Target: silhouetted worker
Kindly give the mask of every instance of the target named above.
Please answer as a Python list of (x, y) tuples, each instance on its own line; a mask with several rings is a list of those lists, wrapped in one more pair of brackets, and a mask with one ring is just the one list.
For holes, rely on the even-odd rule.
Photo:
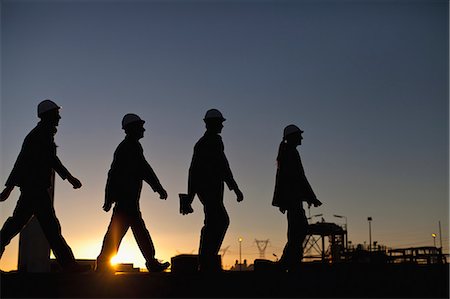
[(154, 191), (159, 193), (161, 199), (165, 200), (167, 197), (167, 193), (160, 183), (154, 171), (144, 157), (142, 146), (139, 141), (144, 135), (145, 130), (143, 126), (145, 121), (135, 114), (126, 114), (123, 118), (122, 123), (122, 127), (125, 131), (126, 135), (124, 140), (119, 144), (114, 154), (114, 158), (108, 176), (105, 193), (105, 202), (103, 208), (107, 213), (111, 208), (113, 203), (115, 204), (111, 221), (103, 241), (101, 252), (97, 259), (97, 271), (102, 271), (111, 272), (113, 270), (110, 264), (111, 259), (117, 254), (121, 241), (130, 227), (133, 233), (139, 247), (146, 261), (146, 266), (150, 272), (160, 272), (166, 269), (171, 265), (167, 262), (161, 264), (155, 257), (155, 249), (150, 235), (145, 225), (140, 211), (139, 202), (143, 181), (149, 184)]
[(188, 188), (188, 196), (192, 202), (196, 194), (203, 205), (205, 216), (204, 225), (201, 231), (199, 253), (199, 271), (216, 272), (221, 270), (220, 266), (217, 261), (217, 256), (224, 238), (227, 229), (229, 225), (229, 218), (223, 202), (224, 190), (224, 181), (229, 189), (234, 191), (237, 197), (238, 202), (243, 201), (243, 195), (234, 179), (226, 157), (224, 151), (224, 145), (220, 136), (223, 126), (224, 119), (220, 111), (212, 109), (207, 111), (204, 120), (206, 127), (206, 132), (195, 145), (193, 156), (189, 171)]
[(65, 271), (76, 272), (89, 269), (76, 263), (72, 250), (68, 245), (62, 235), (60, 224), (56, 216), (54, 206), (49, 191), (52, 185), (52, 179), (53, 171), (56, 171), (63, 180), (67, 179), (76, 190), (82, 186), (81, 182), (70, 174), (56, 155), (56, 145), (53, 139), (61, 118), (59, 112), (60, 107), (50, 100), (46, 99), (38, 104), (38, 116), (40, 120), (36, 127), (27, 135), (23, 143), (21, 150), (10, 175), (5, 183), (6, 187), (0, 195), (0, 201), (6, 201), (15, 186), (20, 187), (21, 194), (12, 216), (8, 218), (0, 232), (0, 257), (13, 237), (17, 235), (30, 220), (35, 215), (57, 260)]
[(303, 242), (307, 234), (307, 230), (308, 224), (303, 207), (303, 201), (316, 207), (322, 204), (317, 198), (310, 185), (305, 175), (300, 156), (296, 147), (301, 144), (303, 131), (294, 125), (290, 125), (284, 128), (283, 140), (280, 145), (277, 160), (278, 165), (276, 175), (276, 180), (273, 200), (272, 205), (278, 207), (283, 214), (287, 211), (288, 230), (287, 237), (287, 241), (281, 258), (278, 265), (284, 270), (294, 272), (299, 270), (299, 266), (303, 257)]

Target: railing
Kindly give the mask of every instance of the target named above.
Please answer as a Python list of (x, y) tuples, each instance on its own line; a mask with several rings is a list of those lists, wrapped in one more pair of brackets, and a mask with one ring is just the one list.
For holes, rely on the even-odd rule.
[(446, 264), (447, 262), (446, 256), (442, 253), (442, 249), (435, 247), (414, 247), (412, 248), (391, 249), (387, 252), (389, 252), (389, 261), (392, 263), (402, 263), (425, 264)]

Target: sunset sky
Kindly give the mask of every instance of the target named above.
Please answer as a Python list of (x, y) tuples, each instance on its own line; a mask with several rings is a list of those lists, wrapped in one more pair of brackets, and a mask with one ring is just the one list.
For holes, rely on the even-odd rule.
[[(369, 242), (368, 217), (372, 217), (372, 240), (389, 247), (431, 246), (441, 220), (444, 252), (448, 252), (449, 216), (448, 167), (449, 117), (449, 17), (448, 1), (430, 0), (291, 1), (250, 0), (212, 1), (141, 1), (76, 0), (48, 1), (2, 0), (1, 5), (1, 121), (0, 184), (4, 184), (19, 152), (24, 138), (37, 123), (36, 106), (43, 99), (50, 98), (60, 105), (62, 118), (57, 135), (58, 154), (65, 165), (84, 185), (75, 191), (68, 182), (57, 178), (55, 205), (64, 236), (78, 258), (97, 258), (111, 215), (102, 211), (106, 178), (115, 149), (124, 136), (120, 123), (124, 113), (136, 113), (146, 120), (146, 135), (141, 141), (146, 156), (170, 196), (164, 201), (145, 184), (141, 198), (142, 214), (155, 244), (157, 258), (167, 260), (180, 253), (197, 253), (203, 218), (202, 206), (196, 197), (193, 215), (179, 215), (178, 193), (186, 193), (188, 172), (194, 145), (204, 132), (203, 114), (210, 108), (218, 108), (227, 120), (222, 134), (226, 153), (236, 180), (244, 194), (244, 202), (237, 203), (233, 192), (225, 191), (225, 202), (231, 222), (222, 247), (230, 246), (223, 259), (225, 268), (233, 265), (239, 254), (238, 238), (242, 236), (242, 256), (250, 262), (260, 256), (254, 239), (270, 240), (265, 258), (280, 256), (286, 240), (287, 218), (271, 205), (275, 177), (277, 152), (284, 126), (294, 123), (304, 130), (303, 145), (298, 148), (308, 178), (323, 206), (311, 209), (311, 215), (322, 214), (326, 221), (344, 224), (334, 214), (347, 216), (349, 239), (354, 244)], [(130, 231), (122, 243), (118, 259), (144, 268), (144, 261)], [(6, 250), (0, 264), (2, 270), (16, 269), (17, 264), (18, 236)], [(7, 201), (0, 204), (0, 226), (12, 213), (20, 193), (17, 187)]]

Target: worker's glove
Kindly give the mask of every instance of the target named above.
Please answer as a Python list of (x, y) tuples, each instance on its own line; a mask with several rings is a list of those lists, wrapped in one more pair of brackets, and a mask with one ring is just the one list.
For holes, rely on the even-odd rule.
[(109, 212), (112, 206), (112, 203), (110, 202), (105, 203), (107, 202), (105, 202), (104, 206), (103, 204), (103, 209), (105, 212)]
[(160, 199), (165, 200), (167, 199), (168, 195), (166, 191), (166, 190), (163, 189), (158, 192), (160, 196)]
[(2, 202), (6, 200), (7, 200), (7, 199), (10, 195), (14, 187), (15, 186), (8, 186), (1, 192), (0, 197), (0, 202)]
[(72, 185), (74, 189), (78, 189), (81, 188), (82, 184), (78, 179), (72, 176), (70, 176), (67, 178), (70, 184), (72, 184)]
[(239, 202), (243, 201), (243, 194), (239, 188), (237, 188), (234, 190), (237, 198), (237, 202)]

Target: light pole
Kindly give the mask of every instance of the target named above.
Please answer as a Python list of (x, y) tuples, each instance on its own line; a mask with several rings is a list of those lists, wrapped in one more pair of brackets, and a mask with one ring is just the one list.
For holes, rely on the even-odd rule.
[(369, 223), (369, 252), (371, 252), (371, 245), (372, 241), (371, 240), (371, 225), (372, 217), (368, 217), (367, 219)]
[(238, 238), (239, 244), (239, 271), (242, 271), (242, 263), (241, 256), (242, 258), (241, 253), (241, 244), (243, 240), (243, 238), (241, 237)]
[(431, 236), (433, 237), (434, 247), (436, 247), (436, 236), (438, 236), (434, 233), (432, 233)]

